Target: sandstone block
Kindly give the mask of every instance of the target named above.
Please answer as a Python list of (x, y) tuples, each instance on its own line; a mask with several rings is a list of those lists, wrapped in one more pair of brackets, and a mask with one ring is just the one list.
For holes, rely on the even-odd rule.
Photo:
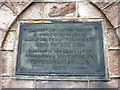
[(110, 68), (110, 76), (116, 76), (120, 75), (120, 71), (119, 67), (120, 63), (120, 50), (111, 50), (109, 54), (109, 58)]
[(0, 50), (2, 45), (2, 44), (6, 34), (7, 33), (1, 30), (0, 31)]
[(1, 65), (2, 69), (2, 74), (5, 75), (11, 75), (12, 73), (12, 63), (13, 57), (13, 53), (11, 52), (2, 51), (1, 54), (0, 59), (1, 57), (2, 67)]
[(119, 26), (118, 21), (118, 6), (119, 2), (118, 4), (117, 2), (113, 4), (107, 8), (103, 10), (104, 13), (107, 17), (111, 23), (114, 27), (118, 27)]
[(94, 6), (87, 2), (79, 2), (78, 5), (78, 13), (79, 15), (78, 16), (82, 18), (102, 18), (102, 15), (101, 14)]
[(8, 29), (11, 25), (15, 19), (16, 17), (15, 13), (9, 8), (5, 5), (3, 5), (0, 10), (0, 28), (3, 30), (7, 31)]
[(90, 88), (118, 88), (118, 80), (112, 80), (108, 82), (91, 82), (90, 84)]
[[(49, 12), (48, 15), (49, 17), (53, 17), (64, 16), (68, 14), (73, 13), (76, 11), (76, 3), (60, 3), (62, 4), (59, 3), (57, 4), (51, 4), (53, 5), (48, 4), (46, 7), (46, 13)], [(47, 10), (49, 6), (49, 9), (50, 7), (49, 11)]]
[(5, 4), (11, 8), (13, 11), (14, 9), (14, 13), (15, 12), (19, 15), (30, 3), (31, 5), (31, 2), (6, 2)]
[(22, 19), (29, 19), (31, 22), (33, 18), (34, 19), (40, 19), (41, 17), (42, 8), (42, 4), (40, 3), (36, 3), (32, 4), (28, 9), (26, 9), (20, 17), (19, 19), (21, 20)]
[(6, 38), (5, 36), (6, 39), (3, 46), (2, 50), (14, 50), (14, 45), (16, 38), (16, 32), (14, 31), (10, 32), (9, 32), (7, 36)]
[[(16, 80), (16, 79), (12, 79), (8, 77), (4, 77), (2, 78), (2, 86), (3, 88), (31, 88), (31, 89), (27, 89), (27, 90), (32, 90), (33, 87), (33, 81), (32, 80)], [(26, 89), (25, 90), (26, 90)]]
[(119, 43), (119, 39), (115, 30), (113, 29), (107, 29), (107, 43), (109, 48), (118, 47)]
[(36, 87), (39, 88), (87, 88), (87, 82), (80, 82), (66, 81), (37, 81)]

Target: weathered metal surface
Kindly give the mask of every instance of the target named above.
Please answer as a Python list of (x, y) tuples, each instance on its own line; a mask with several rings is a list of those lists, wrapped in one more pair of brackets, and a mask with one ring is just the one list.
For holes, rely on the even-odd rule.
[(99, 76), (103, 76), (105, 75), (104, 62), (103, 44), (102, 31), (102, 27), (101, 22), (79, 22), (75, 23), (71, 22), (73, 23), (24, 23), (20, 25), (19, 42), (18, 49), (18, 53), (16, 70), (16, 74), (19, 75), (69, 75), (76, 75)]

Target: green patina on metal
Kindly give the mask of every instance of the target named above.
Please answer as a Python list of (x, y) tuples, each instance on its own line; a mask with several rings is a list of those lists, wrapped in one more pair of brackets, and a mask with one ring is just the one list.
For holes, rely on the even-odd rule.
[(68, 22), (64, 23), (22, 23), (20, 26), (19, 41), (18, 48), (18, 52), (16, 70), (16, 75), (65, 75), (75, 76), (73, 75), (82, 76), (80, 75), (87, 76), (104, 76), (105, 74), (104, 61), (103, 44), (102, 33), (102, 29), (101, 22), (76, 22), (78, 23), (73, 22), (69, 23)]

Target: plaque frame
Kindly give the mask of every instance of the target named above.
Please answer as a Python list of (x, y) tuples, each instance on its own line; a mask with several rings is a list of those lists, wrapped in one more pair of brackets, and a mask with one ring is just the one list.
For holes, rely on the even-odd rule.
[[(36, 79), (41, 80), (78, 80), (82, 81), (80, 80), (84, 81), (85, 79), (85, 81), (89, 79), (90, 80), (106, 80), (104, 81), (108, 80), (108, 71), (107, 67), (108, 69), (107, 60), (106, 59), (108, 58), (105, 58), (105, 54), (104, 52), (104, 57), (105, 63), (104, 61), (105, 69), (105, 76), (100, 77), (102, 76), (93, 76), (95, 77), (91, 76), (87, 76), (89, 77), (83, 76), (69, 76), (69, 78), (63, 75), (64, 76), (58, 75), (57, 76), (55, 75), (56, 76), (52, 75), (53, 76), (49, 75), (51, 76), (47, 75), (41, 75), (38, 77), (38, 75)], [(43, 19), (39, 21), (31, 21), (33, 22), (25, 21), (20, 21), (19, 24), (18, 29), (19, 31), (20, 24), (23, 23), (43, 23), (41, 22), (45, 21), (45, 23), (52, 23), (51, 20), (52, 19)], [(100, 28), (104, 28), (102, 30), (104, 31), (106, 27), (107, 26), (103, 25), (105, 23), (106, 23), (104, 19), (90, 19), (87, 21), (82, 21), (85, 22), (101, 22), (102, 24), (102, 27)], [(28, 79), (33, 79), (37, 76), (27, 77), (28, 76), (30, 75), (25, 76), (27, 75), (23, 76), (25, 75), (18, 75), (14, 74), (16, 78), (21, 79), (25, 78), (25, 77)], [(74, 22), (72, 21), (78, 22), (82, 22), (78, 19), (72, 20), (71, 18), (71, 21), (69, 19), (68, 22), (70, 21), (71, 22)], [(103, 48), (104, 46), (103, 51), (106, 50), (107, 47), (105, 46), (104, 42), (103, 43)], [(66, 22), (61, 20), (63, 19), (59, 19), (60, 22)], [(58, 20), (55, 19), (54, 21), (56, 22), (57, 21), (58, 23)], [(65, 77), (65, 79), (60, 79), (63, 77)], [(104, 41), (104, 34), (103, 36), (103, 41)], [(14, 73), (16, 73), (15, 71)], [(42, 76), (42, 78), (40, 77)]]

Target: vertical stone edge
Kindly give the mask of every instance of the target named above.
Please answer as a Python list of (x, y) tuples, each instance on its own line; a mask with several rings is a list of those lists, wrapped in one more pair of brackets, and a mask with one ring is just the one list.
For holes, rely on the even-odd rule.
[(3, 61), (2, 54), (2, 45), (3, 41), (6, 36), (6, 32), (5, 32), (1, 30), (0, 31), (0, 40), (1, 38), (0, 43), (0, 90), (2, 89), (2, 59)]
[[(118, 3), (118, 34), (117, 32), (119, 40), (119, 46), (120, 44), (120, 32), (119, 34), (120, 30), (120, 0)], [(119, 73), (120, 69), (120, 62), (119, 64), (120, 60), (119, 62), (120, 59), (118, 57), (118, 78), (119, 76), (118, 83), (118, 89), (120, 90), (120, 71)], [(120, 49), (119, 48), (119, 50), (120, 50)]]
[(2, 58), (1, 55), (2, 57), (1, 53), (2, 54), (0, 49), (0, 90), (2, 89)]

